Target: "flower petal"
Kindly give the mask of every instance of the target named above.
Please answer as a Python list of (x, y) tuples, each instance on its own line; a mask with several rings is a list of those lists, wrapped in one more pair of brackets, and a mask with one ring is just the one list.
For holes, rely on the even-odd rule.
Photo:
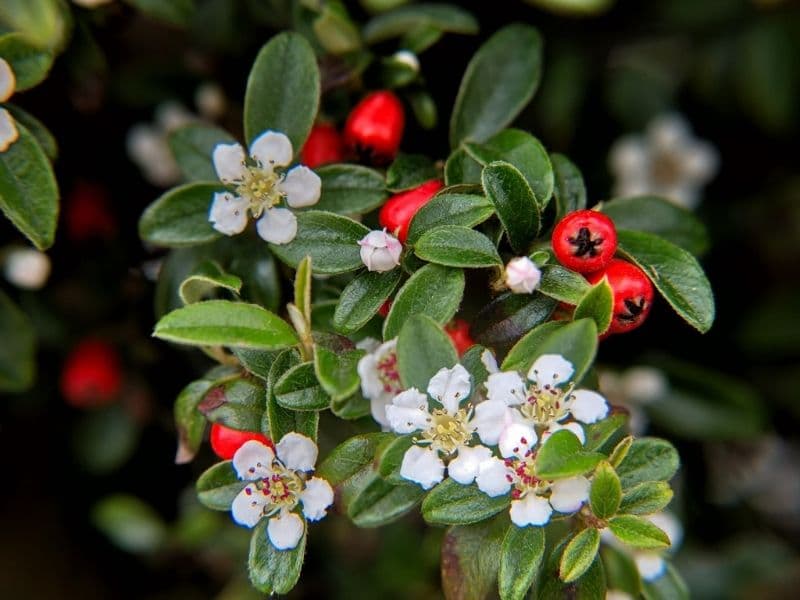
[(460, 446), (457, 450), (457, 457), (449, 462), (448, 467), (448, 475), (457, 482), (463, 485), (471, 484), (475, 479), (478, 474), (481, 463), (485, 462), (492, 457), (492, 453), (490, 449), (483, 446), (470, 447), (468, 446)]
[(304, 491), (300, 494), (300, 500), (303, 505), (303, 513), (306, 518), (311, 521), (315, 521), (323, 518), (326, 514), (326, 509), (333, 503), (334, 497), (334, 492), (327, 480), (317, 477), (313, 477), (306, 482)]
[(283, 208), (272, 208), (265, 211), (261, 218), (257, 222), (256, 226), (258, 234), (261, 238), (268, 242), (281, 245), (291, 242), (296, 236), (297, 232), (297, 220), (294, 214), (290, 210)]
[(507, 493), (511, 489), (512, 483), (511, 470), (506, 466), (504, 461), (495, 457), (491, 457), (479, 465), (479, 470), (476, 480), (477, 485), (480, 490), (491, 497), (496, 497)]
[(212, 204), (209, 215), (209, 220), (213, 225), (214, 229), (224, 234), (229, 236), (241, 233), (246, 228), (248, 221), (248, 209), (249, 203), (244, 199), (236, 196), (228, 192), (219, 192), (214, 194), (214, 198)]
[(577, 511), (589, 497), (590, 481), (584, 477), (580, 476), (566, 479), (558, 480), (551, 486), (551, 490), (550, 503), (555, 510), (564, 513), (571, 513)]
[(390, 426), (395, 433), (405, 434), (426, 428), (429, 418), (427, 397), (415, 388), (411, 388), (394, 397), (391, 404), (386, 407), (386, 416)]
[(250, 147), (250, 156), (256, 160), (263, 169), (271, 172), (275, 166), (283, 167), (291, 163), (293, 155), (293, 150), (291, 142), (287, 136), (282, 133), (273, 131), (266, 131), (254, 140)]
[(508, 405), (516, 405), (525, 401), (526, 397), (525, 383), (520, 375), (515, 371), (491, 373), (486, 382), (487, 394), (488, 400), (499, 400)]
[(511, 520), (516, 526), (523, 527), (530, 525), (539, 526), (547, 524), (552, 513), (552, 509), (549, 502), (546, 499), (529, 492), (524, 498), (517, 500), (511, 502), (510, 514)]
[(248, 480), (253, 480), (265, 478), (272, 474), (272, 466), (275, 456), (272, 448), (256, 440), (249, 440), (242, 445), (235, 453), (231, 461), (239, 479)]
[(460, 403), (468, 398), (471, 387), (470, 376), (469, 372), (460, 364), (456, 364), (453, 368), (441, 368), (431, 379), (428, 386), (427, 391), (430, 396), (442, 404), (448, 413), (453, 414), (457, 412)]
[(606, 416), (608, 412), (608, 406), (604, 398), (599, 393), (589, 390), (579, 389), (574, 391), (570, 395), (568, 409), (574, 418), (583, 423), (590, 424), (594, 423)]
[(658, 553), (652, 552), (635, 552), (633, 557), (638, 571), (643, 579), (647, 581), (652, 581), (659, 578), (665, 572), (665, 562)]
[(527, 375), (528, 379), (540, 387), (561, 385), (569, 381), (574, 372), (573, 365), (561, 355), (553, 354), (545, 354), (536, 359)]
[(631, 177), (639, 177), (646, 168), (649, 157), (649, 153), (645, 143), (641, 136), (635, 136), (631, 135), (622, 137), (615, 142), (611, 148), (609, 155), (609, 164), (611, 169), (618, 178), (623, 179), (627, 179)]
[(241, 180), (246, 171), (245, 162), (245, 152), (243, 147), (237, 143), (231, 144), (217, 144), (214, 148), (212, 154), (212, 159), (215, 170), (220, 180), (226, 183), (230, 183)]
[(290, 170), (278, 186), (281, 192), (285, 195), (287, 204), (292, 207), (296, 208), (312, 206), (318, 202), (321, 194), (321, 179), (314, 171), (305, 166), (300, 165)]
[(507, 406), (505, 402), (497, 400), (486, 400), (476, 405), (473, 416), (469, 423), (475, 428), (478, 435), (483, 443), (492, 446), (497, 445), (501, 434), (505, 428), (513, 422), (512, 410)]
[(532, 427), (518, 423), (514, 423), (505, 428), (499, 439), (498, 447), (502, 456), (506, 458), (515, 456), (521, 458), (525, 456), (528, 451), (537, 441), (537, 435)]
[(295, 432), (291, 432), (284, 435), (277, 445), (276, 450), (279, 460), (289, 469), (296, 471), (309, 471), (313, 470), (318, 454), (318, 448), (314, 441), (303, 435)]
[(15, 121), (9, 112), (4, 108), (0, 110), (0, 152), (4, 152), (18, 139), (19, 133)]
[(412, 446), (406, 451), (401, 464), (400, 475), (405, 479), (417, 483), (426, 490), (441, 482), (444, 476), (445, 465), (434, 450), (422, 448), (418, 446)]
[(267, 533), (270, 541), (277, 550), (289, 550), (295, 548), (303, 535), (304, 529), (304, 525), (303, 521), (297, 514), (290, 512), (283, 512), (277, 516), (270, 519), (267, 528)]
[(680, 115), (676, 113), (667, 113), (659, 116), (652, 120), (648, 126), (647, 131), (648, 141), (652, 147), (661, 152), (668, 151), (682, 151), (687, 142), (691, 140), (691, 132), (688, 122)]
[(499, 372), (499, 369), (496, 358), (493, 353), (489, 349), (485, 349), (482, 353), (480, 359), (489, 374), (491, 374)]
[(11, 97), (15, 90), (16, 86), (16, 78), (10, 64), (4, 59), (0, 57), (0, 102), (5, 102)]
[(231, 506), (232, 517), (236, 523), (252, 528), (259, 522), (263, 515), (263, 510), (268, 502), (266, 497), (252, 484), (248, 484), (234, 499)]
[(567, 430), (572, 432), (579, 440), (584, 445), (586, 440), (585, 433), (582, 426), (576, 422), (571, 422), (564, 424), (560, 424), (555, 422), (551, 422), (547, 430), (542, 433), (541, 442), (544, 443), (554, 432), (561, 430)]

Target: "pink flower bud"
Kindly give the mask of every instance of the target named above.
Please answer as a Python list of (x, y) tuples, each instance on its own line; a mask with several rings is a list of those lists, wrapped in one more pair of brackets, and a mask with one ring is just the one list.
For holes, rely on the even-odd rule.
[(382, 272), (389, 271), (399, 265), (399, 258), (402, 251), (402, 245), (397, 238), (383, 231), (376, 230), (369, 233), (357, 243), (361, 246), (360, 255), (363, 262), (369, 271), (373, 271)]
[(505, 282), (508, 288), (514, 293), (532, 293), (539, 284), (541, 277), (541, 272), (529, 257), (518, 257), (511, 260), (507, 265), (505, 271)]

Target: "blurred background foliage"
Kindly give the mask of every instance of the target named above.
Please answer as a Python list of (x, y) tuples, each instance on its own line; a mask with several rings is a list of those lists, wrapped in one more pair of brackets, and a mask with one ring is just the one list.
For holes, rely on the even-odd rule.
[[(442, 24), (419, 28), (401, 40), (373, 35), (369, 51), (360, 50), (359, 25), (403, 0), (362, 0), (358, 3), (227, 0), (114, 1), (94, 10), (54, 1), (57, 11), (31, 15), (30, 7), (49, 7), (46, 1), (0, 0), (0, 21), (4, 30), (30, 29), (46, 43), (63, 49), (47, 82), (14, 100), (44, 120), (62, 149), (55, 166), (62, 195), (62, 220), (51, 256), (53, 274), (42, 292), (2, 287), (32, 321), (38, 341), (36, 385), (27, 392), (7, 395), (0, 404), (0, 437), (6, 493), (0, 499), (0, 593), (7, 598), (210, 598), (236, 600), (256, 597), (246, 581), (245, 562), (248, 533), (196, 504), (190, 482), (212, 461), (206, 446), (192, 465), (175, 466), (171, 405), (180, 388), (207, 363), (200, 355), (152, 341), (155, 254), (137, 240), (136, 219), (172, 173), (149, 174), (139, 169), (131, 130), (146, 124), (145, 154), (159, 151), (153, 141), (175, 126), (203, 118), (238, 135), (245, 78), (257, 50), (274, 31), (293, 26), (308, 36), (319, 51), (334, 50), (321, 60), (328, 116), (341, 123), (349, 100), (367, 89), (397, 84), (418, 119), (408, 127), (403, 150), (441, 157), (447, 155), (447, 119), (466, 61), (484, 39), (503, 24), (517, 20), (537, 25), (545, 40), (545, 75), (535, 100), (516, 123), (537, 135), (550, 150), (566, 153), (584, 171), (591, 204), (609, 198), (614, 181), (608, 166), (608, 150), (622, 134), (641, 132), (658, 114), (682, 112), (698, 137), (714, 143), (721, 165), (697, 212), (709, 228), (711, 244), (703, 260), (717, 297), (718, 319), (710, 334), (701, 337), (679, 322), (663, 302), (655, 307), (646, 328), (603, 342), (599, 357), (611, 402), (629, 406), (637, 425), (675, 441), (684, 460), (672, 509), (682, 520), (686, 536), (675, 560), (697, 598), (790, 598), (800, 582), (800, 401), (800, 173), (797, 168), (800, 103), (800, 11), (796, 2), (773, 0), (585, 0), (507, 0), (502, 8), (477, 1), (459, 2), (480, 24), (478, 35), (442, 35)], [(292, 597), (369, 598), (439, 598), (438, 556), (441, 534), (411, 517), (384, 529), (355, 531), (343, 518), (325, 519), (313, 536), (303, 579)], [(58, 378), (68, 352), (85, 337), (98, 337), (113, 345), (120, 357), (123, 379), (112, 403), (86, 410), (65, 404)], [(101, 197), (114, 226), (89, 237), (69, 234), (71, 210), (88, 188)], [(641, 398), (626, 385), (632, 366), (653, 366), (659, 383)], [(397, 49), (416, 47), (422, 70), (409, 76), (391, 57)], [(0, 234), (10, 244), (23, 240), (3, 221)], [(322, 439), (323, 453), (336, 441)]]

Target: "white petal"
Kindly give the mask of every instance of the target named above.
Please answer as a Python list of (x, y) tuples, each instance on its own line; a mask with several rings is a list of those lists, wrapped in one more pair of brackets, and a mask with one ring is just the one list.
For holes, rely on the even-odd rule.
[(633, 596), (626, 592), (619, 590), (614, 589), (610, 589), (606, 591), (605, 600), (635, 600)]
[(271, 131), (266, 131), (256, 138), (250, 147), (250, 155), (267, 171), (272, 172), (274, 166), (278, 166), (282, 167), (290, 164), (293, 156), (293, 150), (291, 142), (288, 137), (279, 132)]
[(268, 446), (256, 440), (249, 440), (240, 447), (233, 456), (232, 463), (239, 479), (250, 480), (260, 479), (269, 476), (272, 472), (272, 465), (275, 455), (272, 449)]
[(687, 140), (691, 138), (691, 134), (688, 122), (680, 115), (673, 113), (660, 115), (650, 123), (647, 129), (648, 140), (653, 146), (661, 151), (680, 148)]
[(289, 550), (295, 548), (303, 535), (304, 529), (304, 525), (303, 521), (297, 514), (289, 512), (284, 512), (270, 519), (267, 528), (267, 533), (270, 540), (274, 547), (278, 550)]
[(499, 372), (499, 369), (496, 358), (493, 353), (489, 349), (485, 349), (481, 355), (481, 361), (484, 366), (489, 374), (491, 374)]
[(23, 289), (36, 290), (42, 288), (48, 280), (51, 270), (51, 263), (49, 257), (44, 253), (32, 248), (15, 248), (9, 251), (5, 259), (4, 272), (6, 279), (15, 286)]
[(291, 242), (296, 236), (297, 232), (297, 220), (294, 214), (290, 210), (283, 208), (272, 208), (265, 211), (261, 218), (257, 222), (256, 226), (258, 234), (261, 238), (268, 242), (281, 245)]
[(400, 475), (405, 479), (419, 484), (425, 489), (429, 489), (443, 480), (445, 467), (443, 462), (434, 451), (416, 446), (412, 446), (406, 451), (401, 464)]
[[(356, 348), (359, 349), (364, 350), (368, 353), (367, 355), (375, 354), (382, 345), (379, 339), (377, 339), (369, 336), (364, 338), (356, 343)], [(391, 340), (385, 344), (388, 344), (393, 342), (396, 344), (396, 340)]]
[(570, 422), (565, 424), (561, 424), (553, 422), (548, 427), (542, 434), (541, 439), (543, 444), (554, 432), (561, 430), (566, 430), (572, 432), (579, 440), (581, 444), (585, 444), (585, 433), (582, 426), (576, 422)]
[(659, 578), (665, 572), (665, 562), (658, 553), (650, 552), (635, 552), (633, 557), (638, 571), (643, 579), (647, 581), (652, 581)]
[(155, 120), (158, 125), (164, 132), (169, 133), (174, 131), (197, 120), (196, 116), (188, 110), (185, 106), (178, 102), (172, 101), (159, 104), (156, 108), (155, 113)]
[(527, 375), (528, 379), (536, 384), (540, 387), (561, 385), (569, 381), (574, 372), (573, 365), (561, 355), (553, 354), (545, 354), (536, 359)]
[(309, 471), (313, 470), (318, 454), (318, 448), (314, 441), (303, 435), (295, 432), (291, 432), (284, 435), (277, 445), (276, 450), (279, 460), (289, 469), (296, 471)]
[(487, 394), (488, 400), (498, 400), (503, 402), (508, 405), (516, 405), (520, 404), (526, 400), (526, 392), (525, 383), (520, 375), (515, 371), (492, 373), (486, 381)]
[(266, 498), (253, 484), (248, 484), (234, 499), (231, 506), (232, 517), (236, 523), (252, 528), (259, 522), (263, 515), (263, 508), (268, 503)]
[(212, 159), (215, 170), (220, 180), (226, 183), (231, 183), (240, 180), (243, 176), (246, 170), (245, 165), (245, 152), (243, 147), (237, 143), (231, 144), (217, 144), (213, 150), (212, 155)]
[(714, 147), (707, 143), (703, 142), (695, 142), (692, 146), (685, 151), (681, 157), (682, 162), (685, 175), (688, 180), (702, 184), (711, 178), (717, 171), (719, 160), (718, 154)]
[(476, 480), (479, 489), (490, 497), (496, 497), (508, 493), (512, 485), (511, 471), (505, 464), (503, 460), (493, 457), (479, 464), (479, 470)]
[(590, 483), (588, 479), (581, 476), (558, 480), (551, 486), (551, 490), (550, 503), (555, 510), (564, 513), (571, 513), (577, 511), (588, 498), (589, 495)]
[(245, 199), (235, 196), (228, 192), (219, 192), (214, 194), (214, 198), (212, 204), (209, 215), (209, 220), (213, 225), (214, 229), (224, 234), (229, 236), (241, 233), (246, 228), (248, 221), (248, 209), (249, 203)]
[(390, 426), (395, 433), (406, 434), (427, 427), (429, 417), (427, 401), (427, 397), (415, 388), (411, 388), (394, 397), (391, 404), (386, 406), (386, 416)]
[(515, 423), (505, 428), (500, 437), (498, 447), (502, 456), (506, 458), (515, 456), (520, 458), (524, 457), (527, 452), (537, 441), (537, 436), (533, 428), (519, 423)]
[(620, 378), (619, 386), (624, 397), (629, 400), (644, 404), (657, 400), (666, 395), (669, 389), (669, 384), (667, 379), (661, 371), (652, 367), (641, 366), (628, 369)]
[(464, 485), (467, 485), (473, 482), (478, 474), (481, 463), (489, 460), (492, 456), (491, 450), (483, 446), (470, 447), (466, 446), (460, 446), (457, 451), (457, 457), (449, 462), (448, 467), (448, 475), (457, 482)]
[(610, 150), (609, 159), (609, 164), (611, 169), (618, 178), (626, 178), (630, 173), (639, 174), (645, 170), (649, 157), (648, 152), (641, 137), (637, 136), (624, 136), (615, 142)]
[(683, 527), (678, 519), (668, 512), (660, 512), (645, 517), (658, 527), (664, 531), (667, 535), (673, 548), (677, 546), (681, 543), (683, 535)]
[(487, 400), (475, 405), (474, 414), (469, 424), (475, 428), (477, 433), (483, 443), (492, 446), (497, 445), (501, 434), (505, 428), (513, 422), (510, 408), (504, 402), (496, 400)]
[(316, 204), (319, 200), (321, 192), (321, 179), (315, 172), (305, 166), (297, 166), (289, 171), (279, 185), (279, 189), (286, 197), (286, 201), (288, 205), (294, 208), (307, 207)]
[(387, 409), (391, 403), (394, 394), (381, 393), (383, 394), (369, 398), (370, 404), (370, 411), (373, 418), (381, 427), (385, 431), (389, 431), (391, 428), (387, 415)]
[(16, 83), (16, 78), (10, 64), (4, 59), (0, 57), (0, 102), (4, 102), (8, 100), (15, 91)]
[(5, 108), (0, 108), (0, 152), (4, 152), (19, 138), (19, 133), (12, 115)]
[(457, 412), (460, 403), (468, 398), (471, 386), (469, 373), (461, 364), (457, 364), (452, 368), (441, 368), (431, 379), (428, 386), (427, 391), (430, 396), (441, 403), (449, 414), (453, 414)]
[(334, 493), (329, 483), (325, 479), (314, 477), (306, 482), (304, 491), (300, 494), (300, 500), (303, 505), (303, 513), (306, 518), (311, 521), (315, 521), (323, 518), (326, 514), (326, 509), (333, 503), (334, 497)]
[(520, 500), (515, 500), (511, 502), (510, 514), (511, 520), (517, 526), (522, 527), (530, 525), (541, 526), (548, 523), (553, 510), (547, 500), (532, 493), (530, 493)]
[(568, 409), (574, 418), (583, 423), (590, 424), (594, 423), (606, 416), (608, 412), (608, 406), (604, 398), (598, 393), (590, 390), (582, 389), (574, 390), (570, 395)]

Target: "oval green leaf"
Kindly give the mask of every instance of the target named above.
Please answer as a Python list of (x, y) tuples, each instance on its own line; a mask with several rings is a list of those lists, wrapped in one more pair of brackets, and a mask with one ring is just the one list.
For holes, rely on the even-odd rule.
[(518, 254), (526, 254), (530, 244), (538, 234), (540, 229), (540, 210), (530, 186), (520, 171), (508, 162), (492, 162), (484, 168), (482, 175), (482, 182), (485, 193), (493, 204), (496, 212), (507, 234), (512, 247)]
[(183, 176), (189, 181), (212, 181), (219, 178), (212, 163), (212, 154), (215, 146), (221, 143), (228, 144), (237, 142), (229, 133), (217, 127), (203, 124), (189, 124), (170, 133), (168, 137), (169, 146)]
[(414, 250), (416, 255), (426, 261), (453, 267), (472, 268), (482, 268), (502, 265), (502, 260), (491, 240), (481, 233), (466, 227), (455, 225), (443, 225), (427, 231), (415, 243)]
[(505, 495), (492, 498), (478, 489), (476, 485), (462, 485), (451, 479), (447, 478), (431, 490), (425, 498), (422, 504), (422, 514), (427, 523), (445, 525), (464, 525), (483, 521), (507, 508), (511, 497)]
[(375, 315), (397, 286), (402, 278), (402, 272), (399, 268), (385, 273), (366, 271), (351, 281), (342, 292), (335, 310), (333, 318), (333, 324), (336, 330), (344, 334), (349, 334), (359, 330)]
[(470, 228), (488, 219), (494, 212), (493, 206), (487, 198), (478, 195), (442, 193), (433, 198), (420, 208), (411, 221), (407, 240), (409, 244), (415, 244), (422, 234), (434, 228), (445, 225), (456, 225)]
[(417, 314), (411, 316), (404, 324), (398, 337), (397, 346), (397, 357), (400, 379), (404, 389), (415, 387), (419, 390), (427, 389), (429, 380), (442, 368), (450, 368), (458, 362), (458, 355), (449, 337), (437, 323), (429, 317)]
[(144, 241), (161, 246), (174, 247), (189, 246), (207, 243), (219, 238), (221, 234), (214, 229), (209, 221), (209, 211), (215, 193), (225, 191), (225, 186), (219, 182), (195, 182), (173, 188), (165, 193), (146, 208), (139, 221), (139, 235)]
[(380, 206), (388, 196), (385, 187), (384, 177), (377, 171), (360, 165), (336, 164), (322, 167), (316, 171), (322, 182), (321, 198), (315, 208), (322, 211), (328, 211), (344, 215), (364, 214)]

